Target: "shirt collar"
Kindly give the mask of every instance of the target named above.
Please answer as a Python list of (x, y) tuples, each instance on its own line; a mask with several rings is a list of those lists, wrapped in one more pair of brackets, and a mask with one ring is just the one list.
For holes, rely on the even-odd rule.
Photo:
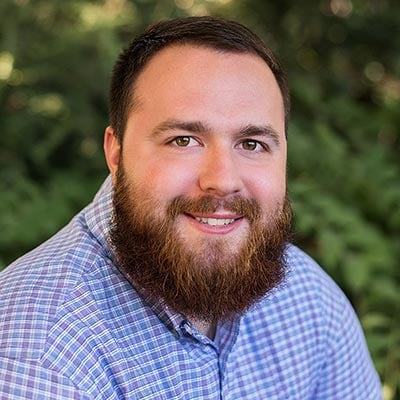
[[(111, 226), (112, 214), (112, 205), (114, 189), (110, 174), (105, 180), (93, 200), (84, 211), (84, 217), (88, 228), (91, 233), (100, 244), (106, 255), (113, 263), (117, 267), (109, 242), (109, 234)], [(131, 283), (134, 289), (137, 293), (148, 305), (167, 328), (177, 337), (181, 336), (182, 332), (182, 327), (186, 320), (183, 316), (170, 310), (161, 298), (155, 299), (149, 296), (143, 288)], [(125, 279), (130, 280), (125, 277)]]
[(91, 233), (100, 244), (110, 258), (113, 259), (108, 239), (111, 226), (113, 190), (113, 186), (111, 176), (108, 176), (103, 183), (94, 198), (92, 202), (88, 205), (84, 211), (84, 217), (88, 228)]

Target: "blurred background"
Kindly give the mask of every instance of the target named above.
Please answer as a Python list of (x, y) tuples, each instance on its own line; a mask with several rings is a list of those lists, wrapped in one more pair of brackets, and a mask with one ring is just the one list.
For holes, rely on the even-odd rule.
[(291, 85), (293, 107), (289, 136), (289, 181), (295, 216), (296, 243), (312, 255), (344, 290), (355, 308), (363, 326), (371, 353), (384, 385), (384, 400), (400, 399), (400, 63), (400, 2), (396, 0), (247, 0), (91, 0), (1, 0), (0, 5), (0, 211), (0, 269), (51, 236), (91, 199), (107, 173), (102, 151), (103, 132), (107, 122), (107, 97), (111, 69), (116, 56), (132, 37), (156, 20), (187, 15), (219, 15), (242, 22), (258, 33), (279, 56), (287, 69)]

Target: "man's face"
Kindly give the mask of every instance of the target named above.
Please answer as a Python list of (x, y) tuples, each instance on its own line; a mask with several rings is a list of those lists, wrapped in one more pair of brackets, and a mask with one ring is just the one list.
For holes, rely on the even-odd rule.
[[(222, 53), (211, 49), (186, 45), (166, 48), (154, 56), (139, 76), (135, 86), (135, 97), (137, 105), (128, 118), (122, 149), (109, 127), (106, 132), (105, 147), (107, 161), (116, 185), (123, 179), (126, 196), (135, 211), (135, 228), (152, 231), (155, 225), (170, 225), (165, 232), (190, 259), (195, 261), (192, 269), (200, 268), (210, 270), (235, 263), (240, 256), (243, 262), (243, 249), (260, 236), (275, 226), (285, 204), (286, 182), (286, 145), (283, 102), (279, 88), (271, 71), (261, 58), (247, 54)], [(179, 204), (171, 213), (171, 204)], [(286, 203), (286, 215), (289, 207)]]

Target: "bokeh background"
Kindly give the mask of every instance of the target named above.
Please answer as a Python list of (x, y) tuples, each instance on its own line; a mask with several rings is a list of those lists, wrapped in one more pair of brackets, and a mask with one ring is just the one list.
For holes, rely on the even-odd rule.
[(107, 173), (102, 151), (102, 139), (107, 120), (107, 96), (111, 68), (116, 56), (132, 37), (150, 23), (160, 19), (188, 15), (219, 15), (242, 22), (257, 32), (275, 51), (287, 67), (292, 94), (293, 107), (289, 136), (289, 172), (290, 192), (295, 212), (296, 243), (312, 255), (344, 290), (355, 308), (363, 326), (371, 353), (384, 385), (384, 400), (400, 399), (400, 45), (400, 2), (396, 0), (247, 0), (91, 0), (1, 0), (0, 8), (0, 269), (53, 234), (90, 200)]

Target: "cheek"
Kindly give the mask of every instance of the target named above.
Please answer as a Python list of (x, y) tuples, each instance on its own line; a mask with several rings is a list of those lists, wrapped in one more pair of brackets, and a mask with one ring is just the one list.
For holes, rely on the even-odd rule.
[(253, 197), (259, 202), (262, 207), (270, 208), (282, 203), (286, 193), (286, 172), (283, 170), (271, 171), (260, 173), (247, 180), (247, 187), (252, 197)]
[(144, 188), (150, 193), (161, 201), (167, 201), (190, 191), (195, 181), (195, 172), (190, 168), (183, 168), (173, 164), (159, 161), (149, 164), (142, 164), (137, 174), (135, 174), (138, 185)]

